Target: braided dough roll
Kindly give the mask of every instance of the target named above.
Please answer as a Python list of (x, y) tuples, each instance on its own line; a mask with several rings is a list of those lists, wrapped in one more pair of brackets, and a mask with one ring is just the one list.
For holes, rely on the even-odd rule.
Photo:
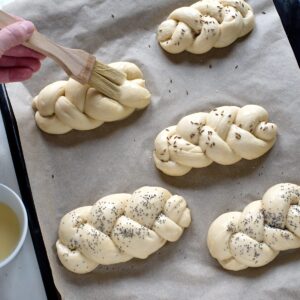
[(125, 73), (128, 79), (120, 86), (121, 92), (121, 100), (117, 101), (109, 98), (87, 85), (83, 85), (71, 78), (67, 81), (61, 81), (55, 82), (45, 87), (33, 100), (32, 108), (36, 111), (35, 118), (37, 124), (40, 129), (50, 134), (65, 134), (73, 129), (80, 130), (90, 130), (99, 127), (105, 122), (111, 122), (124, 119), (134, 112), (135, 109), (144, 109), (150, 102), (150, 93), (145, 87), (145, 83), (142, 72), (135, 64), (127, 62), (117, 62), (109, 65), (116, 69)]
[(230, 165), (239, 161), (243, 158), (249, 160), (257, 158), (264, 154), (272, 147), (276, 140), (277, 128), (275, 124), (268, 122), (269, 118), (266, 110), (260, 106), (254, 105), (247, 105), (241, 108), (234, 106), (225, 106), (219, 107), (208, 113), (201, 112), (189, 115), (180, 120), (177, 125), (169, 127), (164, 130), (156, 137), (155, 142), (154, 160), (157, 168), (167, 175), (176, 176), (181, 176), (186, 174), (193, 168), (202, 168), (207, 166), (214, 162), (224, 165)]
[(102, 198), (92, 206), (81, 207), (70, 212), (63, 217), (60, 224), (58, 233), (59, 238), (56, 244), (58, 256), (62, 264), (69, 270), (76, 273), (87, 273), (95, 269), (99, 264), (104, 265), (115, 264), (128, 261), (134, 258), (144, 259), (159, 249), (168, 241), (173, 242), (178, 240), (182, 234), (184, 229), (190, 225), (191, 219), (190, 211), (184, 198), (176, 195), (172, 195), (165, 189), (158, 187), (143, 187), (130, 194), (114, 194)]
[(182, 7), (177, 9), (170, 14), (167, 20), (159, 26), (157, 36), (159, 43), (164, 50), (170, 53), (175, 54), (186, 51), (196, 54), (201, 54), (207, 52), (213, 48), (220, 48), (225, 47), (233, 43), (236, 39), (249, 33), (254, 28), (254, 16), (252, 8), (243, 0), (202, 0), (188, 7)]
[(208, 247), (211, 255), (219, 261), (223, 268), (236, 271), (252, 267), (258, 267), (266, 265), (274, 259), (280, 251), (297, 248), (300, 248), (300, 186), (289, 183), (281, 183), (272, 187), (266, 192), (261, 200), (255, 201), (246, 206), (243, 212), (228, 212), (218, 217), (211, 225), (208, 232), (207, 241)]

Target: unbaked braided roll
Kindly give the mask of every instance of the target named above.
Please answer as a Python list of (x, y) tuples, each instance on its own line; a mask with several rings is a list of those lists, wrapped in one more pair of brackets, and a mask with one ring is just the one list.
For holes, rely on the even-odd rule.
[(133, 258), (145, 259), (160, 248), (168, 241), (173, 242), (178, 240), (182, 234), (184, 229), (190, 225), (191, 220), (190, 211), (184, 198), (176, 195), (172, 195), (165, 189), (158, 187), (143, 187), (130, 194), (115, 194), (107, 196), (101, 199), (92, 206), (81, 207), (70, 212), (62, 218), (59, 228), (59, 239), (56, 244), (59, 259), (66, 268), (71, 271), (77, 273), (86, 273), (95, 269), (99, 264), (106, 265), (115, 264), (128, 261)]
[(40, 129), (51, 134), (65, 134), (73, 129), (80, 130), (90, 130), (99, 127), (105, 122), (111, 122), (124, 119), (130, 115), (136, 109), (143, 109), (149, 104), (151, 95), (145, 87), (145, 83), (142, 72), (135, 64), (127, 62), (117, 62), (109, 65), (125, 73), (127, 78), (120, 87), (121, 93), (121, 97), (119, 101), (114, 100), (109, 98), (87, 85), (83, 85), (72, 79), (55, 82), (45, 87), (33, 101), (33, 107), (36, 111), (35, 118), (37, 124)]
[(202, 168), (207, 166), (214, 162), (224, 165), (231, 165), (241, 160), (242, 158), (250, 160), (260, 157), (270, 149), (276, 141), (277, 129), (276, 125), (268, 122), (269, 118), (266, 110), (260, 106), (254, 105), (247, 105), (241, 108), (234, 106), (225, 106), (217, 108), (209, 113), (202, 112), (189, 115), (183, 118), (177, 125), (169, 127), (164, 130), (156, 137), (155, 144), (154, 158), (157, 168), (167, 175), (176, 176), (181, 176), (186, 174), (193, 168)]
[(174, 54), (186, 51), (197, 54), (201, 54), (210, 51), (213, 47), (218, 48), (225, 47), (233, 43), (236, 39), (249, 33), (254, 28), (254, 16), (252, 8), (243, 0), (202, 0), (189, 7), (182, 7), (177, 9), (170, 14), (167, 20), (162, 23), (158, 29), (158, 40), (162, 48), (168, 52)]
[(252, 267), (258, 267), (266, 265), (274, 259), (280, 251), (292, 249), (300, 247), (300, 186), (288, 183), (281, 183), (270, 188), (263, 196), (262, 200), (255, 201), (246, 206), (243, 212), (228, 212), (218, 217), (211, 225), (208, 232), (207, 241), (208, 247), (211, 255), (219, 261), (223, 268), (236, 271)]

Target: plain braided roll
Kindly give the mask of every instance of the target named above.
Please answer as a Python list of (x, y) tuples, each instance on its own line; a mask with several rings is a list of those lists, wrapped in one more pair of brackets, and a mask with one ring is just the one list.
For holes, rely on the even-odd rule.
[(212, 162), (216, 162), (222, 165), (230, 165), (238, 162), (243, 158), (249, 160), (257, 158), (263, 155), (272, 147), (276, 140), (277, 131), (277, 127), (274, 123), (269, 123), (269, 117), (267, 111), (259, 105), (247, 105), (241, 108), (236, 106), (225, 106), (219, 107), (208, 113), (201, 112), (189, 115), (181, 119), (177, 125), (166, 128), (156, 137), (155, 141), (154, 160), (157, 168), (167, 175), (176, 176), (181, 176), (186, 174), (193, 168), (201, 168), (209, 166)]
[(218, 217), (211, 225), (208, 232), (207, 241), (208, 247), (211, 255), (219, 261), (223, 268), (236, 271), (252, 267), (258, 267), (266, 265), (274, 259), (280, 251), (298, 248), (300, 247), (300, 186), (289, 183), (281, 183), (272, 187), (266, 192), (261, 200), (255, 201), (246, 206), (243, 212), (228, 212)]
[(33, 109), (36, 110), (35, 117), (36, 122), (39, 128), (45, 132), (52, 134), (65, 134), (73, 129), (80, 130), (90, 130), (99, 127), (105, 122), (111, 122), (124, 119), (134, 112), (135, 109), (144, 109), (150, 102), (150, 93), (145, 87), (145, 83), (142, 72), (135, 64), (127, 62), (117, 62), (109, 65), (116, 69), (125, 73), (127, 78), (120, 87), (121, 93), (121, 99), (118, 101), (111, 99), (102, 94), (95, 89), (87, 85), (83, 85), (71, 78), (67, 81), (57, 81), (45, 87), (33, 100)]
[(176, 195), (172, 196), (170, 192), (165, 189), (158, 187), (143, 187), (130, 194), (114, 194), (102, 198), (92, 206), (81, 207), (70, 212), (63, 217), (60, 224), (58, 233), (59, 238), (56, 244), (58, 256), (62, 264), (69, 270), (76, 273), (86, 273), (95, 269), (99, 264), (104, 265), (115, 264), (128, 261), (133, 258), (145, 259), (160, 248), (168, 241), (173, 242), (178, 240), (182, 234), (184, 229), (190, 225), (191, 219), (190, 211), (184, 198)]
[(233, 43), (236, 39), (249, 33), (254, 28), (254, 16), (252, 8), (243, 0), (202, 0), (188, 7), (182, 7), (175, 10), (169, 15), (168, 19), (161, 24), (158, 29), (157, 36), (159, 43), (164, 50), (170, 53), (175, 54), (186, 51), (196, 54), (201, 54), (207, 52), (213, 48), (220, 48), (225, 47)]

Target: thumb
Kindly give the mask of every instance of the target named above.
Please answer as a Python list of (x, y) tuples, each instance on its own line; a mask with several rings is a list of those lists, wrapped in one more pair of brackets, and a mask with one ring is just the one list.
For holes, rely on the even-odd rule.
[(0, 57), (9, 49), (19, 45), (26, 41), (28, 39), (29, 39), (32, 34), (34, 30), (34, 26), (31, 22), (27, 21), (19, 21), (3, 28), (0, 32)]

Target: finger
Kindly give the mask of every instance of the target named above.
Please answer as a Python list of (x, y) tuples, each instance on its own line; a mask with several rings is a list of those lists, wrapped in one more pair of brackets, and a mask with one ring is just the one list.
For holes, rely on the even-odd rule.
[(0, 68), (3, 67), (25, 67), (29, 68), (34, 72), (39, 70), (41, 66), (40, 60), (33, 58), (14, 57), (2, 56), (0, 59)]
[(31, 22), (27, 21), (19, 21), (3, 28), (0, 32), (0, 56), (2, 56), (5, 52), (11, 48), (19, 45), (26, 41), (32, 34), (34, 30), (34, 26)]
[(0, 82), (3, 83), (15, 82), (22, 81), (29, 79), (32, 76), (33, 72), (30, 68), (24, 68), (4, 68), (0, 69)]
[(7, 50), (4, 54), (5, 56), (22, 57), (29, 57), (39, 59), (41, 60), (45, 58), (45, 56), (37, 52), (26, 47), (22, 45), (20, 45)]

